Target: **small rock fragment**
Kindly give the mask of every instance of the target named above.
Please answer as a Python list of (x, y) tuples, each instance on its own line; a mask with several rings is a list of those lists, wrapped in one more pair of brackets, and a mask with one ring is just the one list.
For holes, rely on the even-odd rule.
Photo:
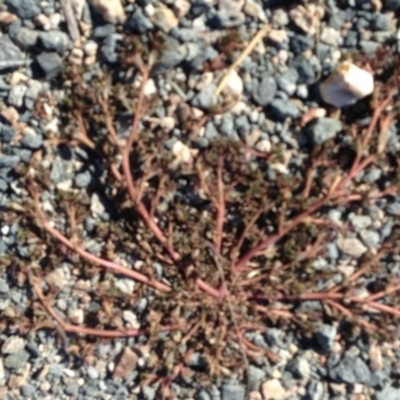
[(125, 347), (122, 351), (117, 357), (117, 359), (115, 363), (115, 367), (113, 373), (113, 378), (119, 378), (124, 377), (132, 373), (135, 369), (137, 365), (138, 359), (138, 355), (128, 347)]
[(320, 21), (324, 15), (324, 8), (320, 6), (313, 4), (307, 4), (306, 6), (298, 5), (293, 8), (289, 11), (289, 15), (294, 24), (306, 33), (310, 35), (314, 35), (317, 31)]
[(318, 145), (323, 143), (328, 140), (332, 139), (342, 128), (342, 122), (336, 119), (328, 118), (317, 118), (311, 125), (307, 130), (311, 135), (313, 144)]
[(339, 67), (324, 81), (320, 85), (320, 93), (323, 100), (327, 103), (339, 108), (351, 105), (355, 103), (359, 100), (371, 94), (374, 89), (374, 79), (372, 74), (366, 70), (362, 69), (351, 63), (346, 61), (339, 65)]
[(123, 23), (126, 19), (126, 15), (124, 9), (122, 5), (121, 0), (89, 0), (89, 2), (93, 7), (97, 11), (102, 15), (105, 21), (112, 24)]
[(272, 379), (268, 380), (262, 384), (262, 389), (261, 391), (265, 400), (283, 400), (287, 398), (287, 394), (286, 391), (279, 380), (277, 379)]
[(355, 238), (344, 238), (342, 237), (337, 240), (337, 245), (340, 251), (341, 251), (347, 255), (352, 257), (357, 258), (361, 257), (368, 249), (367, 248), (359, 239)]
[(156, 7), (150, 4), (146, 6), (145, 11), (146, 15), (150, 18), (151, 22), (164, 32), (169, 33), (173, 29), (178, 26), (178, 20), (173, 11), (162, 3), (159, 3)]

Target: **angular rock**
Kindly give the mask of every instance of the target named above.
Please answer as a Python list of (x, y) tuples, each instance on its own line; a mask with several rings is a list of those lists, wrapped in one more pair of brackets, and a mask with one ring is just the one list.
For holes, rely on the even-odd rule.
[(371, 73), (358, 67), (347, 61), (339, 65), (339, 67), (324, 81), (320, 85), (320, 93), (323, 100), (327, 103), (339, 108), (351, 105), (355, 103), (359, 100), (371, 94), (374, 89), (374, 79)]

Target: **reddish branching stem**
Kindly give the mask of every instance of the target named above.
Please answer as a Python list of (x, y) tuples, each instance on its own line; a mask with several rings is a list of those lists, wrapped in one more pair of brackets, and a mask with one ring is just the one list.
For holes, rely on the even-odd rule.
[(35, 186), (33, 184), (29, 189), (34, 202), (36, 213), (40, 220), (42, 227), (53, 237), (63, 244), (69, 249), (75, 252), (87, 261), (99, 266), (107, 269), (117, 274), (123, 275), (164, 292), (170, 292), (171, 288), (170, 286), (158, 281), (152, 280), (139, 272), (127, 268), (114, 262), (105, 260), (90, 253), (84, 250), (67, 238), (53, 226), (40, 206), (40, 201), (38, 192)]

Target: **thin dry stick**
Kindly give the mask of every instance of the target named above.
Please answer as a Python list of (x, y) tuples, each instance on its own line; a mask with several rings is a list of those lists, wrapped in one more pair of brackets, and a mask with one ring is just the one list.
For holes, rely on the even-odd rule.
[(72, 41), (76, 41), (80, 38), (80, 34), (79, 29), (74, 11), (72, 5), (71, 0), (60, 0), (60, 1), (63, 11), (64, 16), (67, 23), (68, 30)]
[(135, 280), (143, 283), (149, 286), (151, 286), (164, 292), (169, 292), (172, 290), (170, 286), (158, 281), (150, 279), (137, 271), (131, 270), (116, 263), (102, 259), (84, 250), (65, 237), (61, 232), (54, 228), (47, 218), (41, 207), (37, 189), (32, 186), (29, 189), (34, 202), (36, 212), (41, 222), (41, 226), (52, 236), (62, 243), (71, 250), (74, 251), (86, 260), (107, 269), (111, 270), (115, 273), (127, 276)]
[(216, 98), (222, 92), (226, 85), (230, 77), (230, 73), (236, 69), (243, 61), (253, 50), (258, 43), (263, 39), (266, 34), (271, 30), (271, 26), (268, 24), (261, 28), (243, 51), (236, 61), (229, 67), (227, 72), (221, 80), (215, 92)]
[(222, 175), (222, 165), (223, 161), (222, 158), (218, 158), (217, 175), (217, 219), (215, 237), (215, 245), (217, 250), (217, 254), (221, 254), (223, 235), (224, 229), (223, 231), (225, 216), (225, 204), (226, 198), (225, 200), (224, 185)]

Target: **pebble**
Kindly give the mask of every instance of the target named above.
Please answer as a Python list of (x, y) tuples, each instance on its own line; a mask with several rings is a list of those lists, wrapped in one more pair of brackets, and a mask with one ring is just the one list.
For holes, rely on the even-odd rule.
[(214, 84), (209, 84), (205, 86), (200, 90), (200, 91), (192, 100), (192, 105), (201, 109), (209, 109), (213, 107), (217, 104), (217, 100), (215, 95), (216, 87)]
[(4, 354), (13, 354), (24, 349), (25, 347), (26, 342), (24, 338), (17, 336), (9, 336), (4, 342), (1, 348), (1, 353)]
[(362, 383), (368, 384), (370, 380), (370, 371), (368, 367), (362, 359), (358, 357), (354, 357), (346, 355), (337, 365), (332, 368), (329, 368), (329, 374), (330, 378), (339, 383), (345, 383), (349, 384)]
[(150, 4), (145, 7), (145, 13), (152, 23), (164, 32), (168, 34), (172, 29), (176, 28), (178, 24), (178, 20), (173, 11), (165, 5), (161, 3), (155, 4), (157, 5)]
[(277, 91), (277, 83), (275, 79), (271, 76), (267, 76), (262, 79), (260, 84), (255, 86), (255, 88), (252, 94), (255, 102), (259, 105), (264, 107), (271, 103), (275, 96)]
[(41, 32), (39, 35), (39, 39), (41, 43), (45, 50), (50, 51), (55, 51), (59, 54), (62, 55), (68, 50), (72, 47), (72, 45), (68, 35), (66, 33), (56, 30), (50, 30), (52, 31)]
[(313, 145), (320, 145), (325, 142), (335, 137), (337, 133), (342, 130), (342, 122), (336, 119), (328, 118), (316, 118), (307, 129), (307, 132), (310, 134)]
[(351, 63), (346, 61), (339, 65), (335, 71), (324, 81), (320, 85), (320, 93), (322, 98), (325, 102), (334, 106), (340, 108), (354, 104), (359, 100), (371, 94), (374, 89), (374, 79), (371, 73), (358, 67)]
[(337, 333), (337, 327), (333, 325), (323, 324), (321, 324), (317, 329), (315, 333), (315, 338), (317, 342), (321, 348), (324, 352), (328, 352), (332, 351), (334, 343)]
[(23, 135), (24, 135), (21, 141), (21, 145), (26, 148), (33, 150), (37, 150), (38, 149), (42, 146), (43, 142), (43, 140), (42, 135), (38, 134), (35, 130), (29, 127), (28, 127), (24, 129)]
[(242, 78), (239, 75), (235, 70), (232, 70), (229, 74), (229, 79), (228, 77), (227, 83), (224, 89), (224, 93), (227, 93), (232, 94), (237, 96), (241, 96), (243, 92), (244, 86)]
[(267, 400), (284, 400), (288, 398), (286, 390), (278, 379), (269, 379), (262, 384), (261, 391), (264, 399)]
[(276, 98), (269, 105), (271, 109), (277, 118), (281, 121), (287, 120), (285, 119), (288, 118), (296, 118), (300, 116), (300, 112), (295, 103), (292, 100), (286, 101), (282, 99)]
[(150, 30), (154, 29), (154, 25), (149, 18), (147, 18), (140, 7), (135, 7), (134, 11), (127, 21), (126, 24), (127, 27), (134, 32), (141, 34), (143, 34)]
[(340, 251), (341, 251), (345, 254), (354, 258), (358, 258), (362, 256), (368, 249), (367, 248), (359, 239), (355, 238), (346, 238), (340, 237), (337, 241), (337, 245)]
[(5, 3), (8, 7), (10, 11), (16, 14), (19, 18), (24, 19), (29, 19), (33, 18), (38, 15), (41, 11), (40, 0), (5, 0)]
[(114, 379), (119, 378), (125, 377), (131, 373), (136, 368), (138, 360), (138, 355), (132, 350), (128, 347), (124, 347), (115, 360), (115, 366), (112, 375)]
[(15, 45), (7, 35), (0, 36), (0, 47), (2, 50), (0, 53), (0, 72), (12, 68), (17, 68), (25, 64), (24, 56), (20, 49)]
[(98, 12), (102, 15), (105, 21), (113, 24), (117, 24), (125, 22), (126, 18), (125, 11), (121, 2), (121, 0), (89, 0), (89, 4)]
[(38, 55), (36, 59), (38, 63), (44, 74), (46, 81), (51, 79), (60, 73), (63, 67), (62, 61), (59, 55), (55, 52), (51, 52), (45, 53), (45, 52)]

